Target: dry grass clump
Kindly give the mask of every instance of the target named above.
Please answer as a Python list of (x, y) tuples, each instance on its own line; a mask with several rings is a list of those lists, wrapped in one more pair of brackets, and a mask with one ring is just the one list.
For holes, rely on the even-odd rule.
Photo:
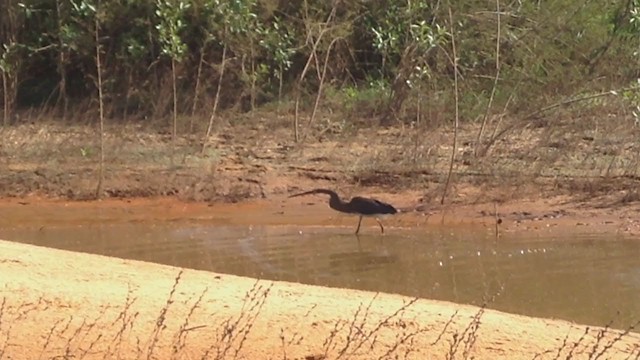
[[(131, 287), (121, 307), (108, 306), (101, 307), (94, 318), (89, 319), (78, 316), (59, 318), (51, 324), (39, 327), (40, 334), (32, 333), (29, 340), (13, 336), (29, 320), (55, 310), (51, 301), (42, 296), (35, 301), (10, 306), (6, 297), (0, 302), (0, 358), (11, 357), (28, 343), (39, 342), (38, 359), (110, 359), (114, 358), (143, 359), (229, 359), (256, 358), (252, 349), (253, 329), (260, 320), (264, 306), (268, 301), (273, 285), (258, 280), (246, 292), (234, 315), (221, 318), (214, 313), (206, 314), (205, 298), (216, 290), (208, 287), (185, 299), (181, 283), (184, 274), (181, 270), (176, 276), (161, 308), (157, 310), (155, 318), (145, 319), (138, 307), (144, 302)], [(361, 303), (352, 314), (331, 324), (323, 339), (315, 339), (303, 329), (293, 330), (285, 324), (278, 325), (266, 336), (275, 351), (268, 358), (291, 359), (290, 355), (301, 348), (309, 349), (304, 359), (402, 359), (419, 357), (429, 353), (448, 360), (477, 358), (482, 354), (483, 320), (486, 310), (486, 303), (468, 319), (462, 318), (456, 310), (440, 329), (414, 321), (411, 313), (419, 298), (410, 299), (385, 315), (374, 314), (373, 306), (379, 297), (377, 293), (366, 303)], [(534, 355), (531, 359), (607, 359), (617, 344), (628, 336), (640, 325), (640, 321), (623, 331), (613, 330), (609, 326), (599, 329), (586, 328), (579, 338), (567, 335), (557, 346)], [(639, 358), (640, 344), (629, 353), (629, 359)], [(424, 345), (430, 343), (431, 350), (425, 352)], [(305, 317), (315, 310), (315, 304), (307, 313)]]

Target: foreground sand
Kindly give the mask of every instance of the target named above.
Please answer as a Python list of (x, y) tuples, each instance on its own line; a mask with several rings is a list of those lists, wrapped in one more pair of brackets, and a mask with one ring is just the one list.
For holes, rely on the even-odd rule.
[(92, 255), (83, 254), (0, 241), (0, 359), (68, 358), (83, 359), (139, 358), (176, 359), (225, 358), (252, 359), (373, 359), (379, 358), (442, 359), (633, 359), (640, 357), (640, 335), (573, 324), (568, 322), (526, 317), (445, 302), (352, 290), (327, 288), (282, 282), (273, 282)]

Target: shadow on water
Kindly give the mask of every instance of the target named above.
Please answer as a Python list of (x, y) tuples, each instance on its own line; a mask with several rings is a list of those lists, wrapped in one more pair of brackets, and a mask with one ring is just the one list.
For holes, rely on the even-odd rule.
[(490, 308), (527, 315), (565, 319), (592, 325), (604, 325), (612, 321), (614, 327), (625, 328), (640, 319), (640, 241), (612, 235), (516, 235), (506, 234), (497, 242), (485, 228), (438, 228), (420, 232), (395, 229), (382, 237), (372, 227), (358, 237), (345, 228), (299, 227), (241, 227), (207, 226), (184, 223), (159, 224), (125, 224), (0, 230), (0, 238), (57, 248), (153, 262), (191, 268), (267, 279), (299, 282), (309, 284), (387, 292), (478, 305), (495, 296)]

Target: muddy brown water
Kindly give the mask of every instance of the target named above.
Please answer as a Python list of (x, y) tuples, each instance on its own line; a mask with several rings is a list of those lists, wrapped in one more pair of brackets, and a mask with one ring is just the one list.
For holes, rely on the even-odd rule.
[(492, 233), (483, 227), (446, 227), (415, 230), (387, 228), (387, 235), (381, 236), (374, 227), (369, 227), (357, 238), (349, 227), (261, 226), (214, 226), (206, 224), (183, 222), (165, 222), (156, 224), (140, 223), (0, 229), (0, 238), (15, 241), (57, 248), (273, 280), (283, 280), (309, 284), (387, 292), (478, 305), (489, 300), (488, 307), (513, 313), (550, 318), (557, 318), (593, 325), (611, 324), (617, 328), (625, 328), (640, 320), (640, 241), (615, 235), (589, 234), (503, 234), (497, 242)]

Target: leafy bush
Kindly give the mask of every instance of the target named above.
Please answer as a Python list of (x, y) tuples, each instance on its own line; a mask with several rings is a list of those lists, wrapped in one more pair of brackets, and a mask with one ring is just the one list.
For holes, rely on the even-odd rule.
[[(288, 92), (295, 91), (299, 77), (308, 63), (310, 72), (301, 85), (305, 94), (313, 99), (327, 58), (325, 82), (344, 96), (341, 111), (367, 116), (374, 114), (387, 124), (412, 118), (413, 100), (439, 95), (452, 88), (453, 72), (450, 38), (454, 35), (458, 46), (462, 121), (471, 120), (482, 114), (492, 92), (494, 106), (518, 112), (537, 108), (551, 98), (612, 88), (635, 82), (638, 72), (640, 6), (638, 0), (613, 2), (599, 0), (586, 3), (568, 1), (499, 3), (454, 1), (450, 6), (425, 0), (406, 2), (382, 0), (352, 2), (248, 0), (153, 0), (112, 2), (93, 0), (51, 1), (33, 0), (8, 3), (0, 14), (0, 62), (5, 123), (11, 122), (13, 111), (34, 106), (56, 109), (84, 108), (95, 99), (95, 42), (92, 29), (94, 18), (101, 29), (100, 45), (103, 49), (107, 115), (112, 118), (166, 116), (171, 111), (164, 96), (175, 69), (177, 115), (210, 114), (218, 82), (222, 82), (220, 108), (253, 109), (265, 102), (286, 98)], [(502, 69), (495, 82), (497, 64)]]

